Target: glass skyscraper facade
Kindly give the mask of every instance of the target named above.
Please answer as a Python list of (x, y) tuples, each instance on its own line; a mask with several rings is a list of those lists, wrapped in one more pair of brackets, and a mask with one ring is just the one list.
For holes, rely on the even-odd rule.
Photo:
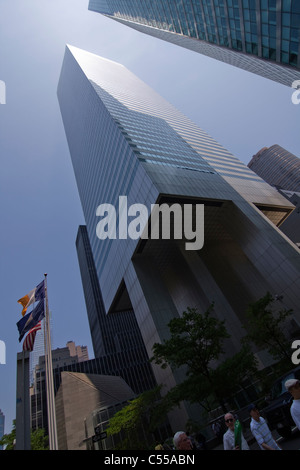
[[(123, 66), (119, 64), (73, 47), (67, 46), (58, 87), (58, 98), (86, 223), (86, 229), (95, 266), (95, 274), (100, 284), (104, 313), (112, 317), (128, 303), (134, 312), (149, 358), (154, 344), (168, 337), (168, 322), (175, 317), (179, 317), (188, 306), (195, 306), (203, 313), (213, 300), (216, 316), (225, 320), (231, 338), (226, 345), (226, 354), (231, 354), (240, 348), (240, 338), (244, 335), (243, 323), (248, 305), (269, 292), (283, 294), (288, 306), (298, 312), (298, 292), (300, 285), (300, 256), (297, 248), (284, 237), (276, 227), (293, 208), (292, 204), (212, 138)], [(139, 237), (130, 237), (121, 222), (127, 214), (130, 222), (129, 209), (140, 203), (147, 208), (149, 216), (153, 203), (180, 206), (202, 204), (204, 209), (204, 247), (196, 250), (187, 250), (185, 246), (186, 239), (143, 239)], [(96, 231), (99, 220), (98, 206), (109, 203), (119, 212), (116, 221), (116, 236), (99, 239)], [(156, 382), (170, 387), (182, 380), (181, 372), (153, 366)], [(172, 422), (176, 428), (194, 414), (187, 405)], [(127, 203), (120, 208), (120, 198), (125, 196)]]
[(149, 362), (146, 352), (137, 322), (129, 298), (126, 294), (125, 290), (121, 289), (119, 297), (123, 299), (119, 301), (120, 310), (111, 315), (107, 316), (104, 306), (100, 287), (92, 252), (90, 245), (86, 226), (80, 226), (77, 234), (76, 245), (81, 275), (85, 298), (95, 358), (124, 351), (131, 351), (134, 356), (137, 349), (141, 350), (138, 354), (138, 363), (143, 353), (145, 362)]
[(227, 63), (279, 82), (288, 86), (292, 86), (293, 81), (300, 78), (300, 4), (298, 0), (145, 0), (90, 0), (89, 9), (110, 17), (144, 33), (163, 39)]

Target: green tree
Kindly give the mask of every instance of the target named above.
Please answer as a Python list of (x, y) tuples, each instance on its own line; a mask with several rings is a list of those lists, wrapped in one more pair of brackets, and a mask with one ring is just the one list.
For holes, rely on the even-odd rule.
[(239, 382), (245, 378), (246, 373), (250, 374), (256, 370), (256, 361), (248, 346), (244, 346), (238, 354), (220, 363), (220, 358), (224, 353), (223, 344), (226, 339), (230, 338), (225, 326), (225, 322), (212, 316), (214, 304), (211, 304), (205, 313), (201, 314), (194, 308), (188, 308), (180, 318), (174, 318), (169, 322), (170, 338), (160, 343), (154, 344), (152, 361), (164, 368), (170, 366), (173, 370), (184, 366), (186, 379), (168, 392), (169, 402), (173, 404), (185, 399), (193, 403), (199, 403), (205, 408), (209, 396), (213, 395), (224, 411), (226, 411), (224, 400), (239, 387)]
[(112, 436), (121, 433), (121, 441), (116, 448), (120, 449), (133, 450), (146, 450), (154, 441), (154, 437), (153, 433), (156, 427), (161, 421), (165, 419), (166, 413), (162, 411), (162, 407), (160, 405), (160, 414), (158, 418), (157, 407), (159, 406), (160, 398), (160, 392), (161, 386), (158, 386), (152, 390), (144, 392), (132, 400), (109, 420), (109, 425), (106, 431), (108, 436)]
[(290, 345), (283, 331), (284, 321), (292, 314), (292, 310), (282, 309), (274, 311), (274, 299), (270, 293), (268, 292), (265, 296), (250, 305), (246, 315), (247, 321), (245, 327), (247, 331), (245, 341), (254, 343), (257, 347), (266, 349), (274, 359), (281, 361), (286, 359), (290, 362), (291, 351), (290, 350)]
[(45, 435), (45, 430), (43, 429), (36, 429), (35, 431), (31, 432), (31, 450), (49, 450), (49, 439), (47, 435)]
[[(45, 432), (44, 429), (37, 429), (31, 432), (31, 450), (49, 450), (48, 443), (48, 436), (45, 436)], [(14, 450), (15, 443), (16, 437), (16, 420), (14, 420), (13, 423), (12, 431), (8, 434), (3, 435), (0, 441), (0, 445), (5, 446), (5, 450)]]
[(5, 446), (5, 450), (13, 450), (16, 437), (16, 420), (13, 420), (13, 422), (12, 431), (8, 434), (4, 434), (0, 440), (0, 445)]

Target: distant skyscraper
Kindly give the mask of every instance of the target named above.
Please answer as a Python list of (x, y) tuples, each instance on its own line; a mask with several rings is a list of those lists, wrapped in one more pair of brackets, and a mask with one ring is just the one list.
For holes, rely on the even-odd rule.
[(83, 362), (89, 360), (89, 357), (88, 350), (87, 346), (76, 346), (74, 342), (72, 341), (68, 341), (66, 346), (68, 347), (71, 356), (75, 356), (78, 358), (78, 362)]
[(110, 17), (139, 31), (184, 47), (202, 54), (286, 85), (290, 87), (294, 80), (300, 79), (300, 4), (298, 0), (158, 0), (90, 0), (89, 9)]
[[(46, 388), (45, 379), (45, 356), (44, 350), (41, 355), (40, 355), (33, 371), (33, 376), (31, 394), (31, 428), (34, 430), (38, 428), (44, 428), (47, 434), (48, 432)], [(57, 348), (52, 351), (52, 363), (54, 372), (63, 366), (65, 367), (80, 363), (84, 360), (88, 360), (87, 346), (76, 346), (74, 342), (70, 341), (64, 348)], [(77, 352), (80, 354), (78, 358)]]
[[(287, 241), (271, 221), (278, 225), (293, 208), (290, 202), (260, 178), (229, 152), (124, 67), (119, 64), (73, 47), (67, 46), (58, 87), (58, 96), (64, 125), (86, 222), (88, 236), (102, 295), (104, 310), (109, 317), (121, 310), (124, 299), (130, 299), (149, 357), (154, 343), (168, 338), (168, 322), (192, 305), (202, 312), (214, 301), (215, 315), (225, 320), (231, 337), (226, 346), (226, 354), (231, 354), (240, 348), (240, 339), (245, 333), (242, 325), (248, 305), (269, 292), (284, 295), (285, 303), (298, 314), (298, 294), (300, 286), (300, 256), (296, 247)], [(184, 239), (151, 239), (129, 236), (129, 227), (134, 211), (142, 206), (147, 209), (148, 217), (153, 203), (165, 208), (204, 205), (204, 246), (186, 250), (187, 241), (197, 242), (197, 230), (192, 237), (186, 229)], [(100, 240), (97, 228), (102, 213), (98, 208), (113, 207), (117, 211), (115, 236), (107, 236)], [(171, 386), (182, 379), (178, 372), (153, 367), (157, 382)]]
[(269, 148), (266, 147), (260, 150), (257, 154), (253, 156), (248, 165), (251, 169), (268, 183), (281, 189), (296, 192), (300, 192), (300, 159), (285, 149), (278, 145), (274, 145)]
[[(3, 413), (0, 408), (0, 441), (1, 439), (2, 438), (4, 434), (5, 424), (5, 417)], [(0, 450), (3, 450), (3, 446), (0, 445)]]
[(278, 145), (274, 145), (269, 148), (263, 148), (253, 156), (248, 165), (253, 171), (271, 185), (276, 187), (296, 208), (283, 222), (279, 227), (300, 249), (300, 159), (285, 149)]

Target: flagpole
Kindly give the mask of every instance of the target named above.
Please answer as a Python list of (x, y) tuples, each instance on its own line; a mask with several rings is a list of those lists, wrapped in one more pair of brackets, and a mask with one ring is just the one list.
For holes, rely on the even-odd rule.
[[(53, 441), (52, 435), (51, 414), (51, 404), (50, 404), (48, 388), (49, 388), (49, 376), (48, 372), (49, 368), (48, 362), (47, 343), (47, 332), (46, 323), (47, 321), (45, 317), (44, 322), (44, 346), (45, 368), (45, 373), (46, 385), (45, 389), (46, 391), (47, 409), (48, 425), (49, 447), (51, 449), (53, 445), (52, 443)], [(46, 313), (46, 309), (45, 307), (45, 311)]]
[(47, 370), (46, 377), (47, 402), (48, 410), (48, 416), (49, 438), (49, 444), (50, 450), (58, 450), (57, 437), (56, 414), (55, 405), (54, 389), (53, 372), (52, 357), (51, 336), (50, 329), (49, 312), (48, 303), (47, 280), (47, 274), (45, 274), (45, 317), (46, 339), (45, 362)]

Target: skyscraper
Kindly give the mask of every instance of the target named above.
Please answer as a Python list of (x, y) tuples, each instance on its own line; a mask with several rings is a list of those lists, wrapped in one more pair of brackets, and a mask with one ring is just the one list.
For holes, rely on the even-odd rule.
[(251, 169), (268, 183), (281, 189), (296, 192), (300, 192), (300, 158), (299, 158), (277, 144), (268, 148), (266, 147), (262, 149), (253, 156), (247, 166)]
[[(224, 319), (231, 337), (226, 346), (226, 354), (231, 354), (239, 349), (244, 330), (242, 324), (247, 306), (268, 292), (283, 295), (286, 303), (299, 317), (298, 296), (300, 284), (300, 256), (295, 246), (284, 237), (276, 227), (293, 208), (292, 204), (260, 178), (229, 152), (124, 67), (119, 64), (73, 47), (67, 46), (58, 87), (58, 97), (73, 165), (106, 314), (111, 315), (120, 310), (123, 299), (130, 299), (149, 357), (154, 343), (164, 340), (168, 335), (167, 325), (172, 318), (180, 316), (187, 307), (194, 306), (203, 312), (213, 300), (216, 317)], [(183, 231), (185, 236), (171, 239), (140, 237), (141, 229), (130, 232), (132, 217), (144, 208), (151, 215), (151, 204), (170, 209), (204, 206), (204, 246), (187, 247), (187, 242), (197, 241), (197, 230), (190, 236), (190, 230)], [(180, 379), (179, 372), (153, 367), (157, 382), (172, 386)], [(112, 206), (119, 215), (107, 219), (107, 225), (116, 221), (115, 233), (99, 236), (98, 225)], [(195, 217), (196, 229), (199, 220)], [(141, 218), (138, 225), (144, 226)]]
[(300, 162), (300, 158), (278, 145), (274, 145), (268, 148), (266, 147), (262, 149), (253, 156), (248, 165), (253, 171), (271, 185), (276, 187), (284, 196), (288, 198), (295, 207), (294, 211), (286, 218), (280, 226), (280, 228), (300, 249)]
[(240, 68), (249, 71), (291, 87), (293, 82), (300, 79), (300, 5), (298, 0), (154, 0), (90, 0), (89, 9), (110, 17), (139, 31), (170, 42)]

